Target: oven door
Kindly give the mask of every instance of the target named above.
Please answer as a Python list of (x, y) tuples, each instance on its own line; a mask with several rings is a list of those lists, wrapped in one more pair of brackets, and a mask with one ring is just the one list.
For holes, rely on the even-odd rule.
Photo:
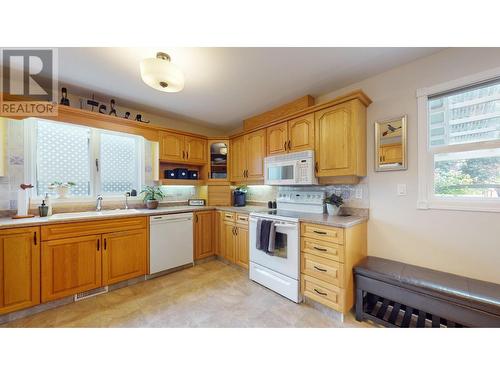
[(295, 184), (296, 176), (296, 163), (293, 161), (286, 161), (282, 162), (277, 162), (265, 163), (265, 184), (272, 185), (288, 185)]
[(275, 250), (273, 255), (270, 254), (256, 248), (256, 236), (257, 218), (251, 216), (250, 221), (250, 261), (297, 280), (299, 279), (299, 232), (298, 223), (275, 221), (276, 234), (275, 241)]

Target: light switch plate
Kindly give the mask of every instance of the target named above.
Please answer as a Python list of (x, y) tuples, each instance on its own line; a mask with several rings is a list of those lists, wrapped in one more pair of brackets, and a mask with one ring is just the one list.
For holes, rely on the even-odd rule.
[(403, 196), (407, 195), (407, 185), (405, 184), (398, 184), (397, 187), (397, 194), (401, 196)]

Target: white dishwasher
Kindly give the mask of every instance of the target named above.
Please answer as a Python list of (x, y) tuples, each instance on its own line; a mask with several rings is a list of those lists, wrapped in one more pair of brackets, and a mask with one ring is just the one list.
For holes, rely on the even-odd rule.
[(150, 274), (156, 273), (192, 263), (193, 263), (193, 213), (181, 213), (179, 214), (169, 214), (154, 216), (150, 216)]

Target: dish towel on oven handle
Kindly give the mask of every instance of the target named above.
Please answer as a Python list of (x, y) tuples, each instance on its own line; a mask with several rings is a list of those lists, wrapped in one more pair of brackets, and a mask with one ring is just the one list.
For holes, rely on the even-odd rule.
[(262, 219), (258, 219), (256, 229), (256, 249), (272, 254), (274, 252), (275, 234), (275, 228), (274, 221)]

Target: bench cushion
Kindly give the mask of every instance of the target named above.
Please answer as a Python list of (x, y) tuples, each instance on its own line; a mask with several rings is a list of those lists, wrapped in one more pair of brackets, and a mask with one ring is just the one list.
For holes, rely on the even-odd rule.
[(500, 316), (500, 285), (483, 281), (472, 279), (457, 275), (434, 270), (376, 257), (368, 256), (354, 268), (355, 274), (361, 275), (391, 284), (399, 286), (444, 300), (450, 301), (496, 315)]

